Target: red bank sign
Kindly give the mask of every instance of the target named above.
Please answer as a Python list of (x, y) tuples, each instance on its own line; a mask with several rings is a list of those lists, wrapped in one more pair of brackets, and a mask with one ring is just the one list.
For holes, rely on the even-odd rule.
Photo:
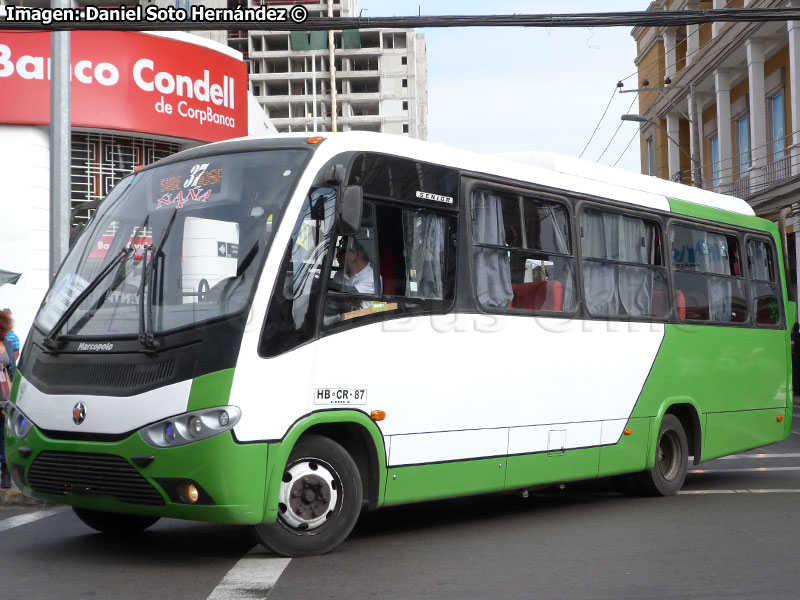
[[(230, 56), (199, 45), (141, 33), (100, 31), (76, 31), (71, 33), (71, 126), (147, 133), (203, 141), (216, 141), (247, 135), (247, 72), (245, 63)], [(0, 32), (0, 123), (49, 125), (50, 57), (50, 33)]]

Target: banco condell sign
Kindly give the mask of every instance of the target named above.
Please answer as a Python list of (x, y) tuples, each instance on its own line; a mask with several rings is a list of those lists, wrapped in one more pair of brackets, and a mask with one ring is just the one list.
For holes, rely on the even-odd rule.
[[(147, 133), (203, 141), (217, 141), (247, 134), (247, 72), (245, 63), (229, 55), (196, 44), (140, 33), (100, 31), (76, 31), (71, 33), (71, 126)], [(48, 125), (49, 121), (50, 59), (50, 34), (46, 32), (0, 32), (0, 124)]]

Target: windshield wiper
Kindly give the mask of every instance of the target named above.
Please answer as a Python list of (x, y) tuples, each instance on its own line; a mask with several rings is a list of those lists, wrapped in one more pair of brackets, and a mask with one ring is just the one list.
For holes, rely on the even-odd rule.
[(85, 288), (67, 308), (45, 337), (43, 341), (43, 345), (50, 350), (54, 350), (58, 348), (57, 335), (66, 322), (83, 302), (112, 271), (120, 264), (129, 258), (135, 251), (135, 240), (137, 239), (139, 231), (145, 229), (149, 218), (149, 214), (143, 224), (135, 229), (129, 245), (121, 250), (119, 254), (89, 282)]
[[(155, 339), (152, 332), (153, 328), (152, 322), (153, 316), (152, 298), (148, 299), (147, 308), (147, 319), (145, 316), (145, 303), (144, 298), (146, 285), (152, 273), (154, 264), (162, 253), (165, 242), (168, 237), (178, 212), (178, 208), (176, 206), (162, 235), (158, 245), (154, 251), (152, 244), (144, 249), (143, 255), (142, 276), (140, 283), (139, 294), (139, 333), (138, 340), (144, 345), (147, 350), (153, 351), (158, 347), (158, 343)], [(151, 259), (149, 263), (147, 260), (147, 252), (151, 250)], [(152, 297), (152, 285), (150, 294)]]

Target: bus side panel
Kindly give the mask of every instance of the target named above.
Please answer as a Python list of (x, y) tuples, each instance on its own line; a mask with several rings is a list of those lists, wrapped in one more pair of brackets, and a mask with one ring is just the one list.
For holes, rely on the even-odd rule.
[(398, 467), (388, 469), (385, 499), (385, 505), (397, 504), (499, 491), (503, 489), (506, 473), (506, 457)]
[(595, 478), (597, 474), (600, 447), (590, 447), (563, 451), (543, 452), (532, 454), (509, 456), (508, 461), (508, 471), (505, 488), (511, 490), (541, 484)]
[(652, 418), (631, 418), (625, 428), (633, 432), (627, 435), (623, 434), (616, 444), (600, 447), (600, 460), (598, 476), (605, 476), (641, 470), (645, 469), (647, 450), (650, 437)]
[(714, 413), (708, 415), (707, 424), (707, 433), (703, 449), (703, 461), (735, 452), (748, 450), (773, 443), (784, 438), (784, 423), (776, 419), (785, 414), (785, 408), (760, 410), (742, 412)]
[[(788, 400), (790, 389), (786, 347), (788, 335), (786, 331), (778, 330), (680, 324), (666, 326), (665, 338), (632, 417), (655, 417), (662, 409), (689, 399), (702, 413), (699, 418), (707, 417), (707, 425), (704, 432), (702, 460), (739, 451), (744, 447), (740, 438), (740, 429), (745, 426), (749, 431), (745, 445), (753, 447), (778, 441), (785, 437), (785, 428), (774, 416), (791, 410)], [(761, 417), (762, 411), (773, 415), (772, 421)], [(718, 418), (714, 415), (732, 413), (738, 416)]]

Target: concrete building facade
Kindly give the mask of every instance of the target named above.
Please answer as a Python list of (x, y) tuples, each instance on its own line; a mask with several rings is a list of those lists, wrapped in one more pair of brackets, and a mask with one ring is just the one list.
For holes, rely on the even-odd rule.
[[(765, 23), (718, 23), (677, 27), (637, 27), (631, 32), (637, 43), (636, 63), (638, 70), (639, 114), (646, 119), (640, 126), (642, 173), (694, 185), (740, 197), (748, 202), (759, 216), (776, 220), (781, 210), (788, 207), (791, 211), (788, 245), (791, 281), (797, 283), (800, 242), (800, 51), (800, 21)], [(647, 11), (735, 8), (772, 8), (800, 6), (799, 0), (657, 0), (650, 3)]]
[[(324, 49), (298, 49), (291, 33), (286, 31), (228, 31), (228, 44), (243, 53), (249, 62), (250, 89), (278, 130), (289, 132), (333, 131), (335, 111), (337, 131), (362, 130), (404, 135), (427, 140), (427, 65), (425, 37), (411, 29), (370, 30), (355, 32), (333, 32), (333, 51), (327, 46), (329, 38), (325, 32), (311, 38), (311, 46), (318, 39), (324, 44)], [(305, 3), (310, 16), (328, 16), (330, 7), (332, 16), (358, 16), (357, 0), (318, 1)], [(264, 0), (249, 0), (250, 7), (260, 5)]]

